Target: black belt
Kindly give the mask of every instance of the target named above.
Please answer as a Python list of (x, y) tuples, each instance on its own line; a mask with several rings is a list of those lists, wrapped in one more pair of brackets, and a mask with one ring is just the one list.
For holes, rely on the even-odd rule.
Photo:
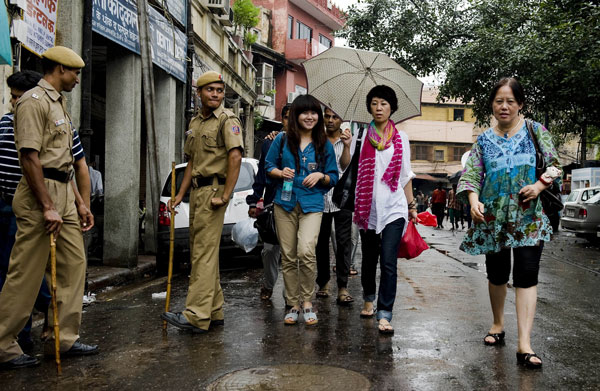
[[(195, 176), (197, 177), (192, 177), (192, 187), (194, 188), (198, 188), (207, 186), (211, 186), (215, 177), (209, 177)], [(225, 178), (223, 178), (216, 176), (219, 185), (224, 185), (225, 183)]]
[(71, 170), (67, 172), (62, 171), (55, 168), (47, 168), (43, 167), (43, 174), (45, 178), (54, 180), (66, 183), (70, 182), (73, 177), (73, 171)]

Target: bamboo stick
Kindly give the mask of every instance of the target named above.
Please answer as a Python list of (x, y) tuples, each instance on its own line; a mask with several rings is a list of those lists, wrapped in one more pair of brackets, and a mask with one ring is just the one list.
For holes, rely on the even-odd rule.
[(55, 358), (57, 369), (59, 375), (62, 373), (60, 357), (60, 334), (59, 330), (58, 309), (56, 293), (57, 289), (56, 264), (56, 245), (54, 235), (54, 233), (50, 233), (50, 244), (51, 266), (51, 289), (52, 297), (53, 317), (54, 329), (55, 351)]
[[(171, 283), (173, 268), (174, 244), (174, 234), (175, 214), (175, 210), (170, 210), (170, 232), (169, 255), (168, 273), (167, 280), (167, 287), (165, 307), (165, 312), (169, 312), (170, 302), (171, 287)], [(175, 162), (172, 162), (171, 185), (171, 205), (173, 205), (175, 201), (176, 183), (176, 175)], [(163, 320), (163, 330), (166, 330), (167, 326), (167, 322)]]

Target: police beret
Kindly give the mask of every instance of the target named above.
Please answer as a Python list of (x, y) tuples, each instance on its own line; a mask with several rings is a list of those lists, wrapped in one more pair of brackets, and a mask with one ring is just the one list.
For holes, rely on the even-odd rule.
[(71, 49), (66, 47), (60, 46), (56, 46), (46, 50), (42, 55), (42, 57), (52, 61), (70, 68), (83, 68), (85, 64), (81, 57)]
[(222, 75), (214, 71), (207, 71), (198, 78), (197, 83), (197, 87), (202, 87), (208, 84), (217, 82), (225, 84), (224, 83)]

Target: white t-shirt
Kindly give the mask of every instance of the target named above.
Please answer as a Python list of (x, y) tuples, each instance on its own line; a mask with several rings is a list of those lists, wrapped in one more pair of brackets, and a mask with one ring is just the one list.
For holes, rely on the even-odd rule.
[[(411, 168), (410, 157), (410, 147), (408, 137), (404, 131), (398, 131), (401, 137), (403, 150), (401, 170), (399, 180), (399, 185), (396, 191), (392, 192), (388, 186), (381, 180), (394, 154), (394, 148), (393, 144), (388, 148), (382, 151), (375, 150), (375, 177), (373, 187), (373, 196), (369, 218), (368, 229), (375, 230), (377, 234), (381, 233), (386, 225), (400, 218), (405, 218), (404, 232), (408, 221), (408, 205), (404, 190), (404, 186), (416, 176)], [(350, 150), (351, 154), (354, 153), (359, 132), (356, 132), (353, 138)], [(368, 130), (364, 129), (361, 150), (367, 140), (365, 138)]]

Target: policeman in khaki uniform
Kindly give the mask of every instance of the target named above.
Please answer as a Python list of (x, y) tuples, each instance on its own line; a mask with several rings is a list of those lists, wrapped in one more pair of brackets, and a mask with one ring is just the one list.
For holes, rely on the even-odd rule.
[[(93, 225), (93, 217), (83, 202), (76, 202), (73, 186), (72, 126), (62, 91), (71, 91), (79, 81), (78, 76), (84, 64), (83, 60), (69, 48), (58, 46), (48, 49), (42, 56), (44, 75), (36, 87), (26, 92), (17, 103), (15, 111), (15, 142), (24, 176), (17, 187), (12, 205), (17, 221), (16, 241), (11, 254), (7, 279), (0, 296), (0, 369), (11, 369), (39, 365), (39, 360), (23, 353), (16, 341), (18, 333), (26, 323), (32, 310), (45, 270), (50, 270), (49, 262), (50, 246), (49, 234), (54, 232), (56, 240), (58, 318), (60, 326), (60, 346), (63, 356), (72, 356), (94, 354), (98, 352), (98, 347), (79, 343), (79, 329), (81, 320), (83, 292), (86, 267), (82, 233)], [(45, 354), (53, 354), (53, 341), (48, 340)]]
[(225, 86), (221, 75), (212, 70), (203, 74), (197, 81), (198, 92), (202, 105), (200, 113), (191, 120), (184, 151), (189, 160), (179, 192), (170, 208), (174, 208), (180, 203), (190, 186), (192, 187), (190, 199), (190, 246), (192, 267), (185, 311), (177, 313), (168, 312), (161, 315), (164, 320), (179, 328), (197, 333), (205, 333), (211, 326), (224, 324), (224, 317), (222, 308), (224, 300), (219, 277), (219, 247), (226, 208), (238, 178), (243, 150), (243, 142), (240, 121), (232, 112), (222, 107)]

